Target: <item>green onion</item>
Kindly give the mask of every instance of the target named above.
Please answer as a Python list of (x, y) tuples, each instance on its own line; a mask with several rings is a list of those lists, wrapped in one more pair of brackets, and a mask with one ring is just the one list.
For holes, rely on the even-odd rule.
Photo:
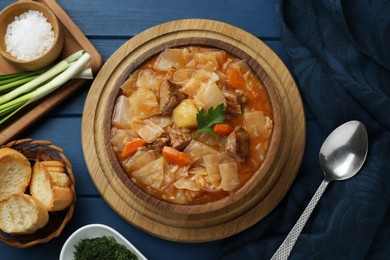
[(2, 86), (6, 84), (22, 80), (25, 78), (36, 76), (39, 74), (43, 73), (44, 71), (35, 71), (33, 72), (21, 72), (13, 73), (2, 75), (0, 75), (0, 89), (2, 89)]
[(24, 76), (20, 76), (20, 78), (18, 79), (13, 79), (13, 78), (6, 80), (4, 80), (2, 85), (0, 85), (0, 92), (2, 92), (6, 91), (10, 89), (14, 89), (14, 88), (19, 86), (27, 82), (28, 82), (37, 77), (36, 75), (29, 76), (25, 75)]
[[(85, 67), (91, 59), (91, 55), (82, 50), (73, 54), (42, 73), (31, 76), (29, 72), (4, 75), (0, 76), (0, 81), (12, 78), (16, 81), (31, 79), (23, 84), (15, 83), (18, 87), (5, 94), (0, 97), (0, 125), (16, 113), (29, 104), (51, 93), (67, 82), (69, 80), (73, 78), (83, 78), (92, 79), (92, 70)], [(7, 85), (8, 83), (0, 87), (0, 91), (3, 91), (2, 87)]]

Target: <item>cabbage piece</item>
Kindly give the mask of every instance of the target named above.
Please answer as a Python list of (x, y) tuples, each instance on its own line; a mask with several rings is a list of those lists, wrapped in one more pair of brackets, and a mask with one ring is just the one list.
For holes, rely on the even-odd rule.
[(157, 115), (159, 116), (153, 116), (148, 119), (152, 121), (152, 122), (156, 124), (162, 128), (164, 128), (173, 124), (174, 122), (172, 120), (170, 116), (161, 116)]
[(178, 167), (178, 168), (175, 172), (175, 178), (173, 179), (177, 180), (183, 177), (185, 177), (189, 176), (189, 167), (190, 166), (186, 165), (182, 167)]
[(158, 102), (156, 96), (152, 90), (147, 89), (143, 89), (141, 88), (132, 94), (129, 98), (130, 106), (135, 116), (139, 118), (147, 118), (161, 113), (160, 107)]
[(162, 186), (160, 190), (163, 192), (168, 192), (173, 193), (175, 190), (173, 183), (175, 179), (175, 174), (170, 172), (169, 168), (169, 164), (165, 161), (164, 166), (164, 175), (163, 182)]
[(219, 65), (219, 67), (222, 67), (223, 65), (227, 60), (227, 53), (225, 51), (219, 50), (213, 50), (205, 53), (205, 55), (211, 55), (215, 57)]
[(215, 82), (219, 80), (219, 78), (217, 74), (212, 70), (199, 69), (195, 71), (197, 72), (193, 75), (194, 80), (195, 79), (201, 81), (205, 83), (211, 82)]
[(151, 162), (155, 160), (156, 160), (156, 156), (153, 151), (138, 150), (134, 155), (126, 159), (123, 163), (124, 167), (130, 172), (133, 172), (141, 168)]
[(198, 108), (204, 108), (207, 110), (211, 107), (212, 107), (216, 108), (219, 104), (223, 103), (226, 108), (226, 100), (222, 92), (218, 86), (214, 81), (209, 81), (206, 85), (202, 85), (202, 86), (194, 98), (194, 102)]
[(112, 137), (110, 140), (111, 143), (115, 152), (122, 152), (126, 143), (134, 138), (138, 137), (137, 134), (137, 133), (130, 129), (114, 129), (113, 134), (112, 132)]
[(154, 68), (155, 70), (164, 71), (168, 71), (171, 69), (179, 69), (184, 67), (186, 63), (190, 60), (191, 56), (190, 57), (188, 49), (184, 48), (182, 49), (166, 49), (159, 55), (154, 64)]
[(164, 159), (165, 158), (161, 157), (147, 164), (141, 168), (137, 170), (132, 173), (132, 180), (136, 183), (140, 183), (146, 186), (147, 187), (152, 188), (159, 191), (162, 186), (164, 178)]
[(195, 140), (192, 140), (189, 145), (185, 148), (184, 153), (188, 154), (190, 158), (191, 161), (194, 162), (199, 160), (203, 160), (203, 156), (210, 154), (214, 154), (218, 153), (218, 151), (209, 146)]
[(130, 121), (134, 115), (134, 114), (130, 105), (129, 98), (123, 95), (120, 95), (118, 99), (114, 108), (113, 116), (112, 121), (113, 126), (120, 128), (130, 128)]
[(160, 87), (165, 80), (164, 76), (160, 74), (159, 74), (154, 71), (150, 69), (146, 69), (142, 71), (138, 74), (138, 78), (136, 82), (136, 86), (140, 88), (143, 88), (152, 90), (154, 94), (155, 94), (157, 98), (159, 97)]
[(179, 189), (185, 189), (191, 191), (199, 191), (205, 187), (207, 183), (206, 176), (207, 178), (207, 172), (204, 166), (197, 166), (197, 167), (190, 168), (188, 177), (182, 177), (177, 180), (174, 184), (175, 187)]
[(264, 138), (268, 138), (272, 132), (273, 124), (272, 120), (261, 111), (253, 111), (249, 112), (245, 112), (244, 115), (245, 125), (247, 130), (250, 137), (251, 138), (259, 137)]
[(197, 68), (207, 68), (207, 70), (217, 70), (219, 66), (219, 64), (215, 54), (217, 53), (213, 52), (201, 52), (199, 53), (195, 53), (194, 58), (196, 65)]
[(189, 69), (186, 68), (177, 70), (173, 73), (172, 79), (172, 82), (181, 86), (183, 86), (187, 81), (191, 79), (193, 75), (196, 71), (195, 69)]
[(213, 188), (219, 187), (221, 179), (221, 175), (219, 169), (219, 165), (223, 156), (224, 158), (223, 153), (214, 153), (212, 154), (208, 154), (203, 156), (203, 159), (205, 167), (207, 171), (208, 175), (207, 177)]
[(178, 189), (184, 189), (194, 191), (199, 191), (200, 189), (196, 183), (191, 178), (187, 177), (183, 177), (181, 178), (175, 182), (174, 181), (174, 186)]
[(208, 174), (206, 168), (203, 166), (196, 166), (198, 167), (191, 168), (189, 172), (192, 175), (191, 180), (193, 180), (198, 187), (202, 189), (206, 186), (208, 182), (207, 177)]
[(236, 69), (241, 72), (242, 75), (246, 74), (247, 72), (251, 72), (251, 70), (246, 61), (244, 60), (241, 60), (237, 61), (231, 64), (231, 67), (235, 69)]
[(139, 71), (138, 70), (134, 72), (129, 76), (129, 77), (121, 86), (121, 88), (125, 96), (126, 94), (127, 98), (129, 96), (135, 91), (137, 90), (137, 87), (135, 83), (136, 83), (138, 76)]
[(219, 164), (219, 169), (221, 176), (221, 182), (220, 186), (223, 190), (228, 191), (232, 191), (236, 189), (240, 184), (240, 183), (238, 175), (238, 166), (236, 162), (227, 162)]
[(217, 82), (219, 79), (218, 75), (212, 71), (210, 71), (203, 69), (197, 69), (199, 70), (194, 70), (195, 72), (193, 73), (191, 78), (187, 80), (183, 83), (181, 91), (192, 97), (193, 97), (197, 94), (199, 90), (207, 84), (208, 84), (212, 82)]
[(186, 82), (185, 83), (181, 89), (181, 91), (191, 97), (194, 97), (198, 92), (205, 84), (205, 83), (194, 78), (192, 78)]
[(134, 131), (143, 139), (148, 143), (152, 143), (154, 141), (164, 133), (164, 130), (159, 126), (151, 121), (152, 120), (146, 119), (142, 120), (137, 118), (134, 118), (131, 122), (131, 126)]

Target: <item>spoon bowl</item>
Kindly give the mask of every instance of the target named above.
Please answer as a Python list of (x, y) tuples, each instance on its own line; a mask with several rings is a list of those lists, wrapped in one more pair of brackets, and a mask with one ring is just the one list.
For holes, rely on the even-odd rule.
[[(366, 130), (363, 124), (358, 121), (349, 121), (338, 128), (329, 135), (322, 146), (319, 155), (319, 160), (320, 166), (324, 173), (325, 177), (328, 181), (339, 180), (344, 180), (353, 177), (361, 168), (367, 155), (368, 139)], [(341, 129), (342, 133), (340, 134)]]
[(366, 129), (362, 123), (358, 121), (349, 121), (335, 129), (325, 140), (320, 150), (319, 159), (320, 167), (324, 173), (325, 177), (304, 211), (294, 226), (278, 249), (272, 257), (271, 260), (278, 259), (287, 259), (289, 256), (303, 228), (319, 200), (330, 182), (336, 180), (345, 180), (350, 178), (357, 174), (365, 162), (368, 150), (368, 138)]

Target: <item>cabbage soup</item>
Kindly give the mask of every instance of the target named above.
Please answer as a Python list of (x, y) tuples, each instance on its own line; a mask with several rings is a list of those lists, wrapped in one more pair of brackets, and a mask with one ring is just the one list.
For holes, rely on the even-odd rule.
[(159, 199), (176, 204), (202, 204), (215, 201), (231, 195), (246, 183), (261, 166), (266, 156), (273, 130), (273, 113), (270, 99), (265, 88), (244, 60), (239, 59), (222, 50), (192, 46), (184, 48), (169, 48), (148, 61), (130, 75), (122, 85), (120, 94), (116, 101), (112, 117), (111, 142), (119, 163), (130, 179), (144, 191)]

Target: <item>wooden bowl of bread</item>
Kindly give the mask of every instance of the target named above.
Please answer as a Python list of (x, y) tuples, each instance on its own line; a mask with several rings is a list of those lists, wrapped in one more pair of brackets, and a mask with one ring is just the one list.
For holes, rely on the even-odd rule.
[(61, 148), (56, 146), (51, 141), (41, 140), (23, 139), (10, 142), (0, 148), (0, 239), (7, 245), (24, 248), (47, 242), (54, 238), (59, 236), (73, 214), (76, 195), (74, 187), (75, 180), (72, 171), (72, 166)]

